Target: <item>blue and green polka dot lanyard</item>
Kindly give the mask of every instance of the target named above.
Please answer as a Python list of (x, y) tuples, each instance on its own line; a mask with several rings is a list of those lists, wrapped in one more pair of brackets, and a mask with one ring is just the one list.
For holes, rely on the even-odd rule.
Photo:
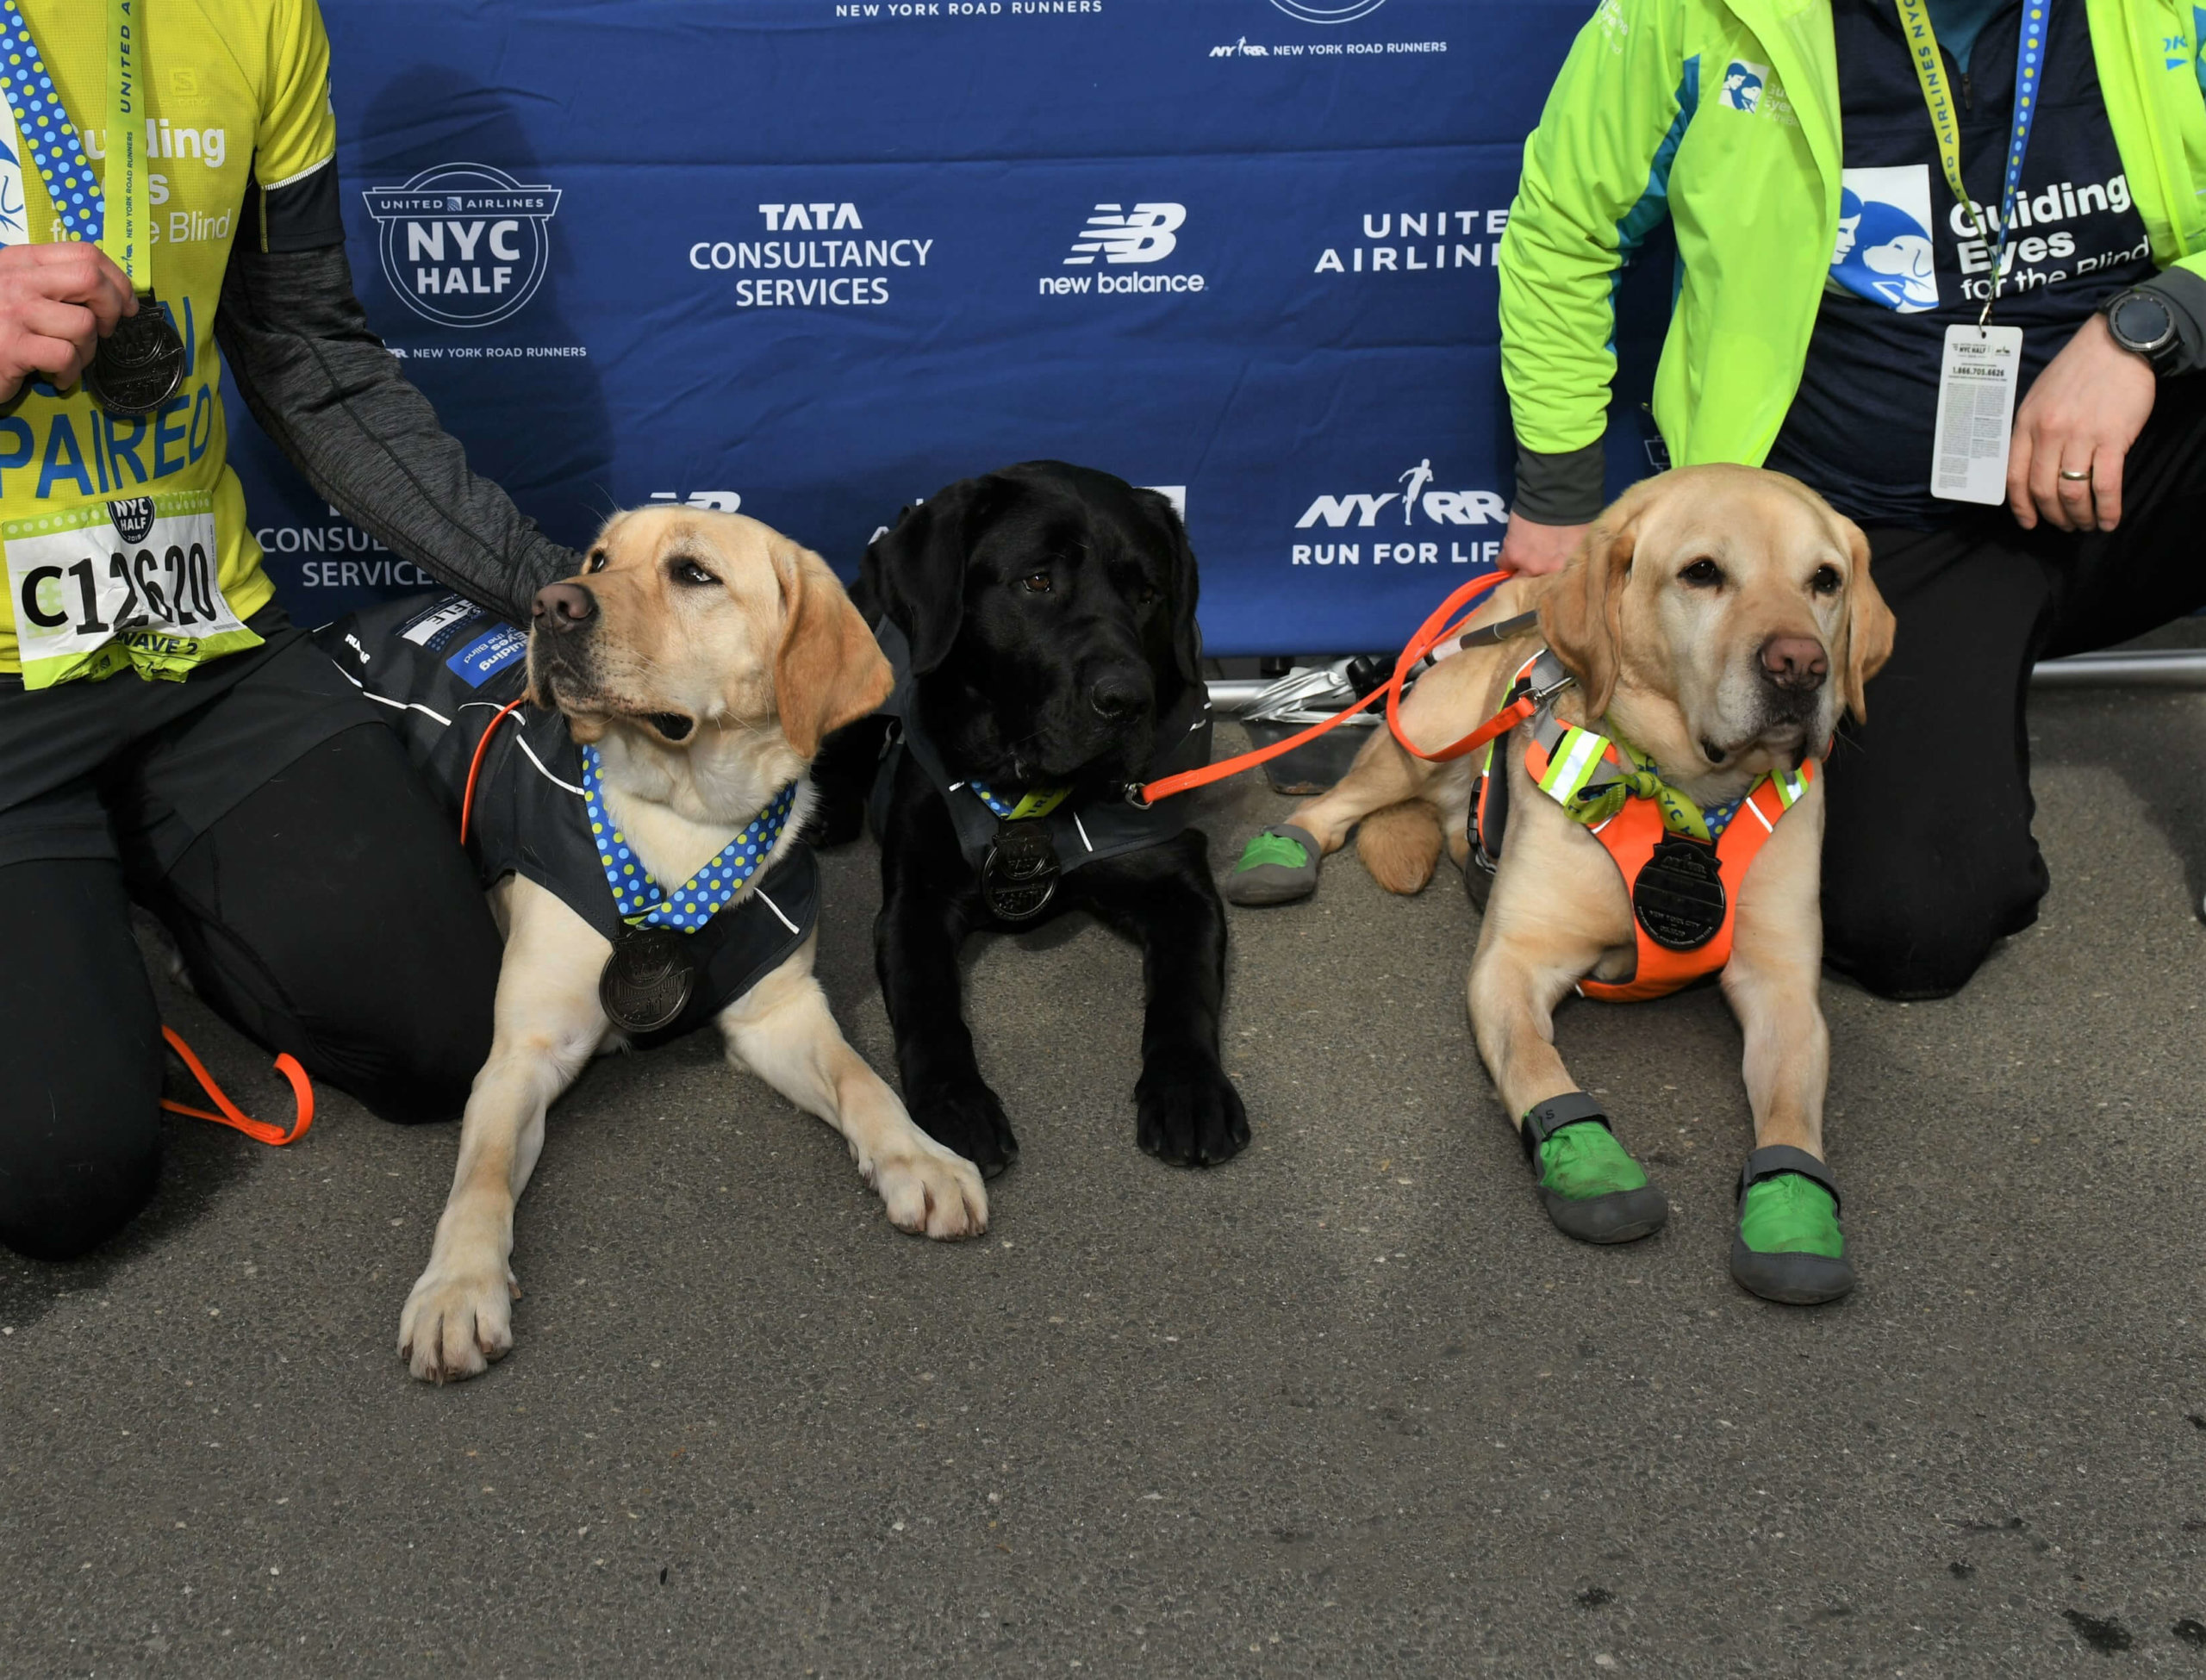
[(758, 871), (777, 842), (793, 807), (798, 784), (788, 783), (722, 851), (670, 895), (648, 871), (606, 810), (601, 795), (600, 754), (594, 745), (582, 748), (584, 798), (592, 836), (620, 919), (633, 926), (667, 926), (688, 933), (702, 928)]
[(97, 243), (103, 233), (105, 204), (102, 187), (84, 152), (76, 126), (70, 120), (27, 22), (13, 0), (0, 3), (0, 90), (4, 92), (28, 156), (26, 161), (39, 173), (65, 233), (72, 239)]

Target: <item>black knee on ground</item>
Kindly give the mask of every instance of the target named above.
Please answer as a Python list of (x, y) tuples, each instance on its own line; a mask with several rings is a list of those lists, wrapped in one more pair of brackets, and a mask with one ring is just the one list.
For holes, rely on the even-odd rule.
[(159, 1178), (162, 1136), (159, 1104), (165, 1067), (159, 1016), (130, 926), (122, 870), (111, 861), (78, 859), (22, 862), (0, 869), (0, 1242), (41, 1261), (74, 1260), (115, 1235), (149, 1200)]
[(161, 1157), (159, 1051), (150, 1046), (146, 1054), (115, 1056), (85, 1067), (66, 1068), (59, 1077), (12, 1093), (7, 1105), (14, 1112), (0, 1122), (0, 1134), (9, 1141), (0, 1157), (0, 1242), (34, 1260), (59, 1261), (77, 1259), (113, 1236), (146, 1204), (158, 1182)]
[(1825, 913), (1825, 961), (1833, 968), (1878, 996), (1901, 1002), (1933, 1000), (1954, 995), (1968, 982), (2002, 938), (2028, 927), (2036, 921), (2036, 899), (2009, 907), (1977, 905), (1959, 899), (1941, 907), (1918, 905), (1901, 911), (1885, 905), (1841, 909), (1827, 904)]
[(396, 1123), (410, 1125), (454, 1121), (463, 1115), (474, 1078), (488, 1057), (492, 1037), (490, 1016), (481, 998), (460, 995), (394, 1019), (387, 1015), (375, 1042), (315, 1043), (302, 1048), (298, 1057), (310, 1075), (348, 1093), (379, 1118)]

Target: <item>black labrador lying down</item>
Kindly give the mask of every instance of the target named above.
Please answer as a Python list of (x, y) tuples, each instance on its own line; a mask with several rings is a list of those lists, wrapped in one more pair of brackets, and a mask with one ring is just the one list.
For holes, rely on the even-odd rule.
[(876, 927), (876, 956), (909, 1111), (922, 1129), (994, 1177), (1018, 1159), (1018, 1143), (1000, 1099), (981, 1078), (962, 1010), (958, 951), (969, 931), (1032, 927), (1069, 908), (1084, 909), (1140, 943), (1145, 957), (1143, 1068), (1135, 1089), (1139, 1147), (1172, 1164), (1217, 1164), (1238, 1153), (1250, 1136), (1242, 1101), (1221, 1064), (1218, 1040), (1226, 925), (1203, 833), (1184, 826), (1184, 795), (1144, 812), (1125, 800), (1128, 787), (1208, 760), (1210, 714), (1200, 666), (1196, 563), (1180, 520), (1164, 497), (1097, 470), (1038, 461), (957, 482), (913, 509), (869, 548), (853, 597), (896, 668), (897, 689), (883, 713), (844, 731), (823, 756), (826, 839), (851, 838), (869, 787), (871, 821), (882, 845), (883, 904)]

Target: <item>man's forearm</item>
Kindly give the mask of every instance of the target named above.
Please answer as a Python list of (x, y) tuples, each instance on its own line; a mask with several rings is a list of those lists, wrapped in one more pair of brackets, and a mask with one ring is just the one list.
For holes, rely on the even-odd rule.
[(392, 551), (466, 595), (525, 624), (537, 588), (579, 569), (579, 557), (543, 535), (496, 484), (471, 472), (462, 445), (441, 426), (432, 406), (368, 327), (341, 245), (306, 251), (256, 252), (240, 245), (231, 255), (215, 330), (232, 377), (255, 418), (320, 494)]

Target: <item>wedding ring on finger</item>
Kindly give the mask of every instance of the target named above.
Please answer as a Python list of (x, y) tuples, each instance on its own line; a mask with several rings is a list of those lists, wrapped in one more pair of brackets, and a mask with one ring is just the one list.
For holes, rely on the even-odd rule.
[(2089, 482), (2094, 475), (2091, 470), (2076, 470), (2066, 469), (2060, 469), (2058, 476), (2061, 480), (2072, 482)]

